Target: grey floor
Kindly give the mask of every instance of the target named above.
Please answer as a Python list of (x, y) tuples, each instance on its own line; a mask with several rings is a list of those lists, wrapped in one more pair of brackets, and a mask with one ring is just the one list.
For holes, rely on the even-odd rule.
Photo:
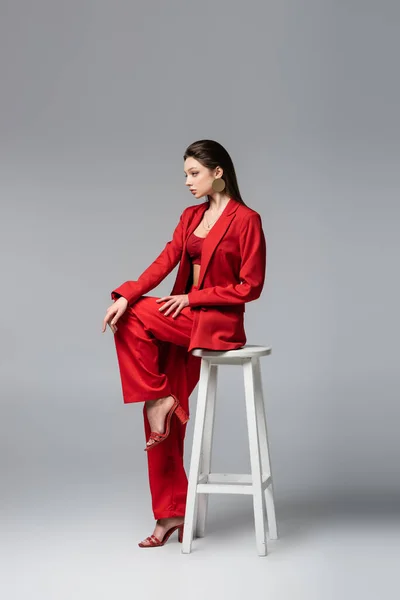
[(227, 598), (241, 599), (251, 594), (272, 600), (350, 598), (399, 598), (400, 522), (395, 505), (371, 503), (365, 507), (354, 498), (350, 504), (311, 500), (276, 502), (281, 539), (269, 543), (268, 557), (257, 557), (255, 544), (251, 498), (235, 496), (210, 497), (208, 528), (206, 538), (194, 540), (191, 555), (182, 555), (176, 535), (162, 548), (140, 550), (136, 543), (151, 532), (152, 517), (147, 502), (147, 490), (135, 488), (133, 483), (116, 484), (111, 492), (108, 485), (79, 482), (47, 490), (38, 479), (26, 477), (17, 495), (5, 493), (6, 501), (2, 503), (0, 548), (1, 558), (0, 597), (9, 600), (132, 599), (141, 597), (174, 599)]

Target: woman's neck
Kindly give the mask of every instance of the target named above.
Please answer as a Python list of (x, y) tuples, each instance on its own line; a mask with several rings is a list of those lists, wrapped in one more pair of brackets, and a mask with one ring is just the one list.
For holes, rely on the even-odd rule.
[(209, 211), (214, 214), (218, 214), (222, 212), (228, 203), (231, 198), (227, 195), (216, 191), (213, 195), (209, 195), (208, 197), (210, 205)]

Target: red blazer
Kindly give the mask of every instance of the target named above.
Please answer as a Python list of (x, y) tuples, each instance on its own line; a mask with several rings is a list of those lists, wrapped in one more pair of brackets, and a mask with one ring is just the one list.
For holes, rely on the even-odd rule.
[(180, 263), (171, 295), (188, 294), (189, 304), (194, 312), (194, 318), (189, 351), (195, 348), (217, 350), (226, 350), (240, 348), (246, 343), (244, 324), (245, 303), (256, 299), (260, 296), (264, 283), (266, 271), (266, 243), (260, 215), (255, 211), (231, 198), (222, 213), (204, 241), (203, 246), (198, 288), (188, 293), (192, 284), (192, 265), (186, 249), (187, 239), (200, 223), (205, 211), (209, 206), (209, 201), (188, 207), (183, 212), (173, 234), (172, 238), (152, 264), (144, 271), (136, 281), (127, 281), (111, 292), (113, 300), (121, 295), (131, 304), (154, 288)]

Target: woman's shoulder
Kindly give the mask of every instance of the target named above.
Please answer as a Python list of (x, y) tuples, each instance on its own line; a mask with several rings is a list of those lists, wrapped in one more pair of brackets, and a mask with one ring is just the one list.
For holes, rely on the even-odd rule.
[(187, 225), (191, 222), (192, 219), (195, 215), (197, 211), (201, 209), (204, 205), (206, 203), (199, 203), (201, 204), (190, 205), (192, 206), (187, 206), (182, 212), (180, 216), (180, 221)]
[(207, 203), (204, 202), (202, 203), (200, 203), (192, 205), (189, 206), (184, 209), (182, 214), (190, 214), (194, 212), (199, 209)]
[(246, 205), (239, 203), (238, 209), (237, 210), (237, 214), (243, 221), (247, 221), (249, 219), (261, 219), (261, 215), (255, 210)]

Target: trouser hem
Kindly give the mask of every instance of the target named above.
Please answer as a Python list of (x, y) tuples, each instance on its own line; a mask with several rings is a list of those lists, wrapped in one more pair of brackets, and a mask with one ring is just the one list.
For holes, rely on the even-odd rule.
[(146, 395), (146, 398), (143, 398), (143, 396), (138, 396), (134, 395), (130, 396), (124, 396), (123, 399), (124, 404), (134, 403), (138, 403), (142, 402), (143, 403), (147, 401), (157, 400), (164, 397), (171, 395), (170, 389), (168, 388), (163, 391), (159, 391), (155, 394), (150, 395)]
[(161, 519), (175, 517), (184, 517), (185, 515), (185, 509), (181, 509), (183, 510), (174, 510), (166, 511), (158, 513), (154, 513), (154, 517), (156, 520)]

